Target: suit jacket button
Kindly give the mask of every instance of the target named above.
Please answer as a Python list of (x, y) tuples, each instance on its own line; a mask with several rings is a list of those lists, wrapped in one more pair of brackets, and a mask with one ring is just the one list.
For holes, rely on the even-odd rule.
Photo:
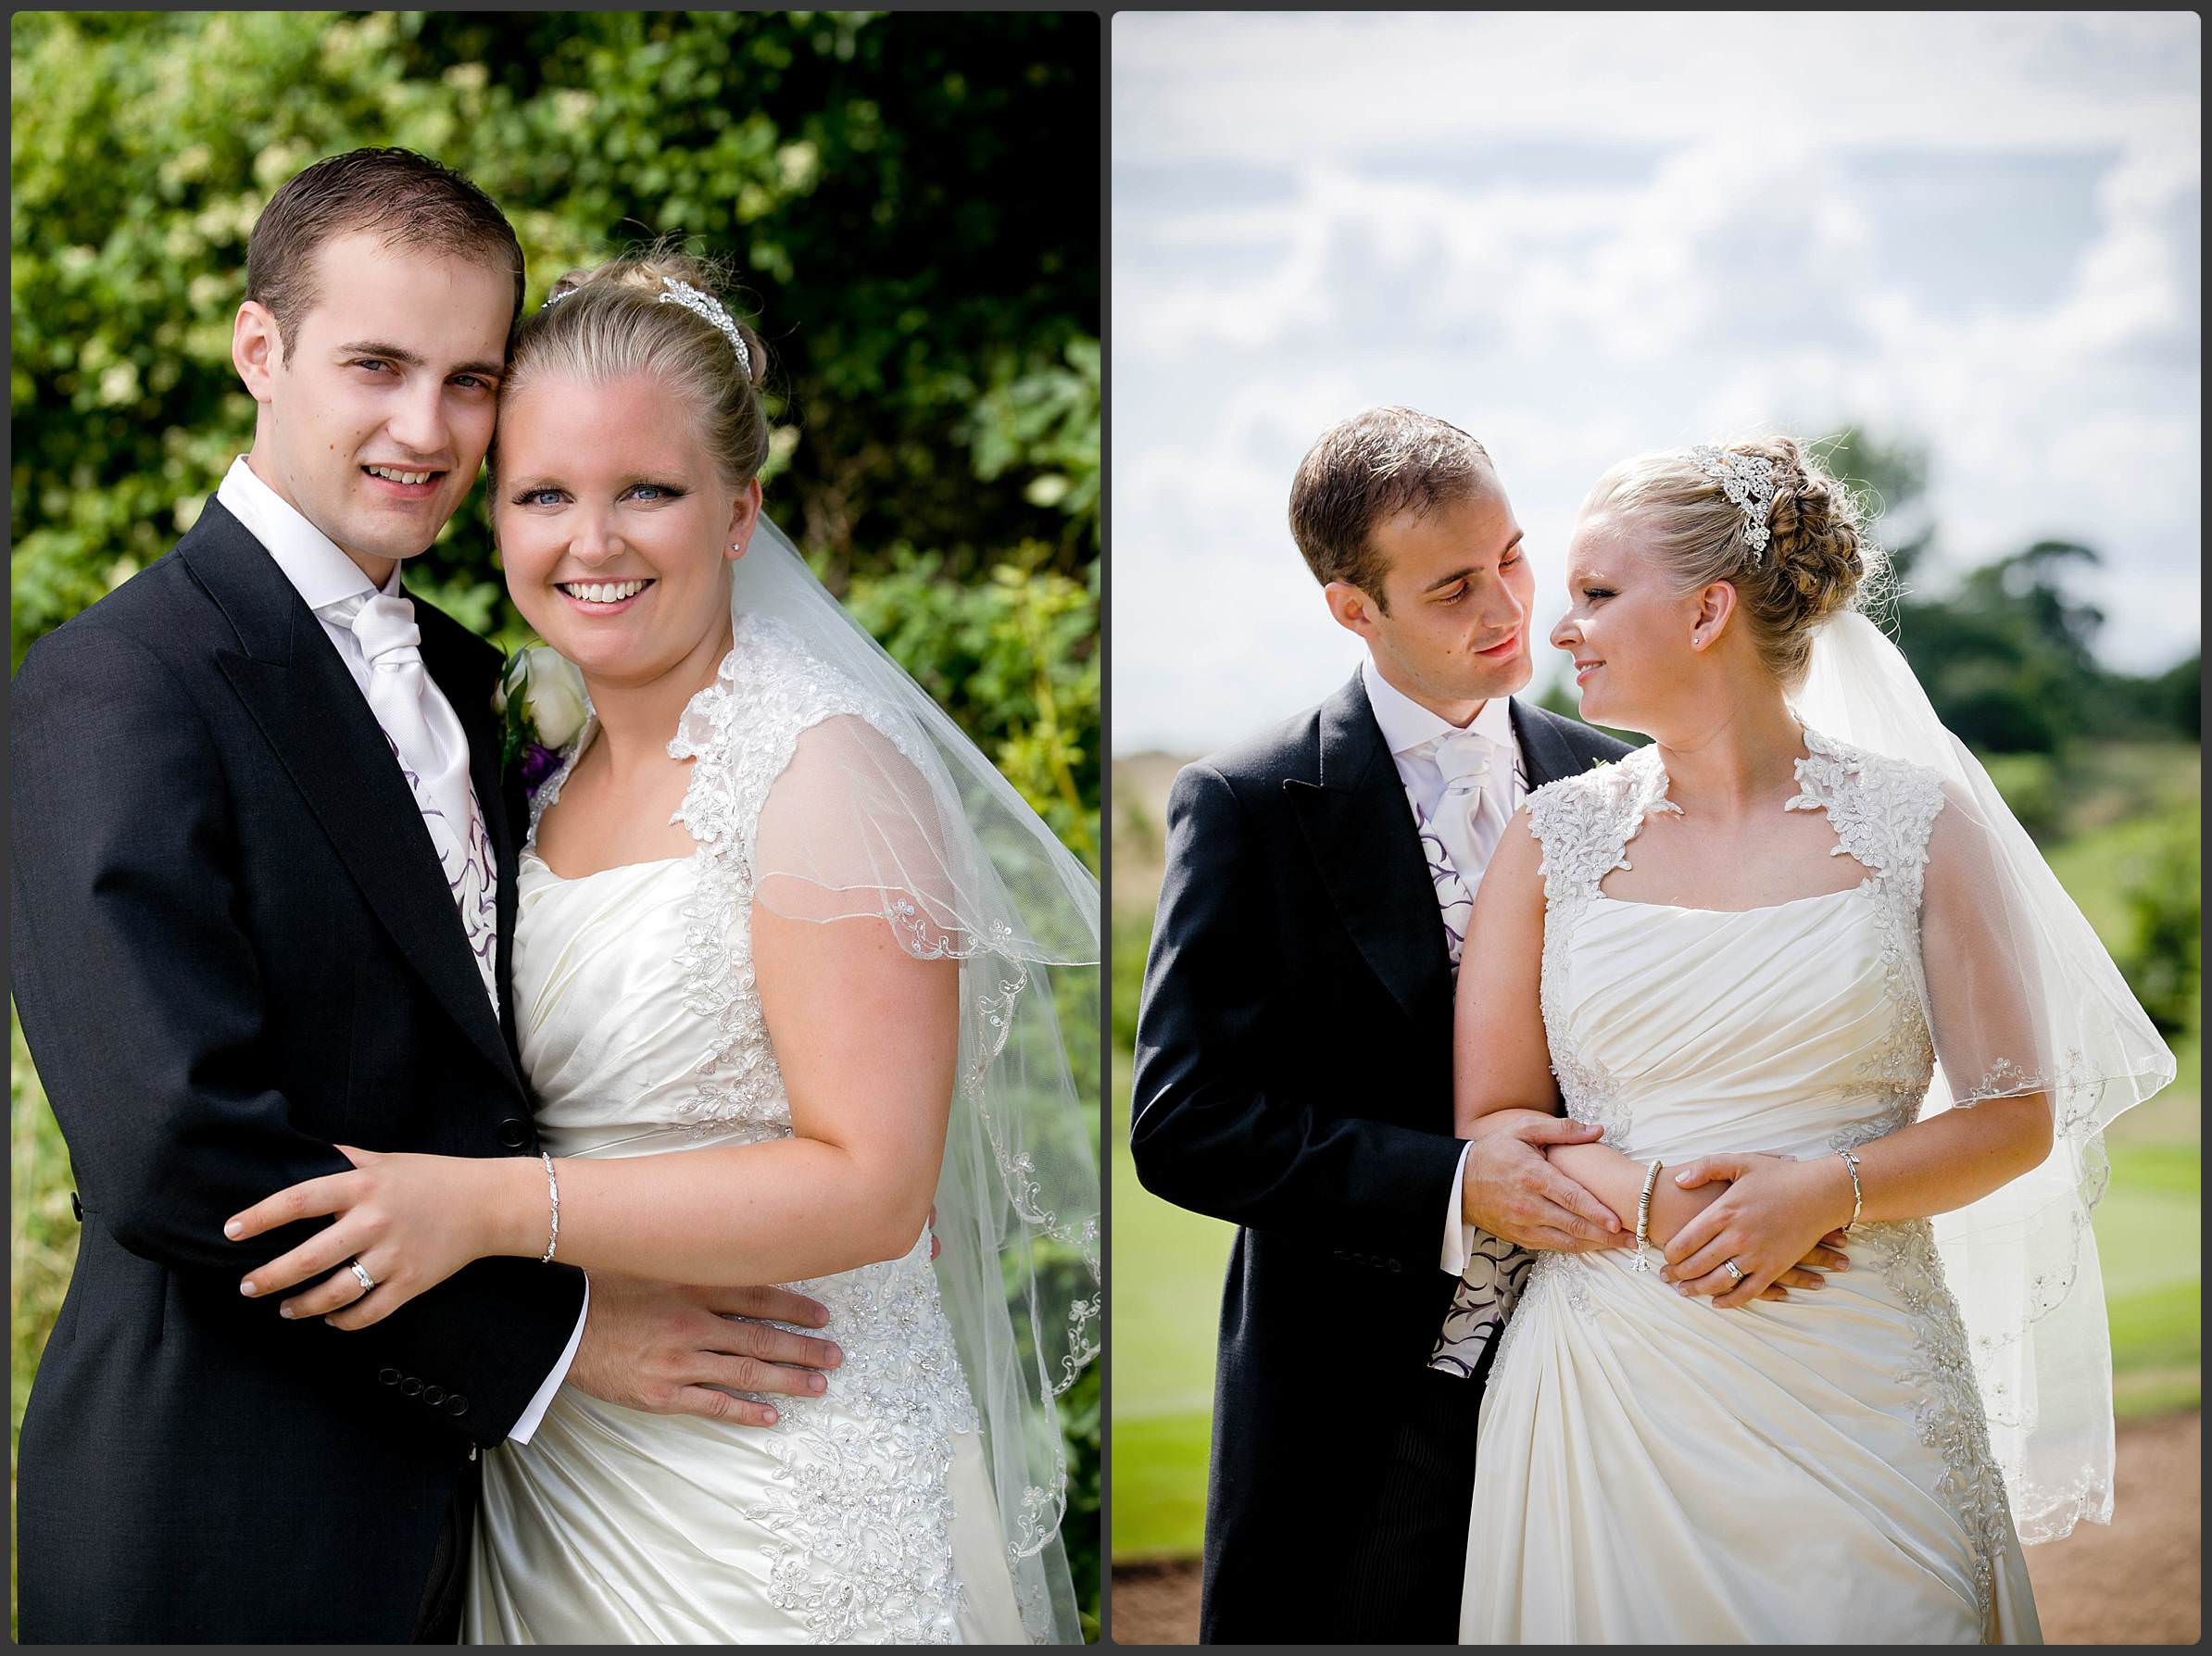
[(420, 1378), (411, 1375), (404, 1378), (399, 1386), (403, 1395), (412, 1398), (420, 1394), (422, 1389), (422, 1383)]
[(378, 1377), (380, 1383), (386, 1386), (397, 1385), (401, 1378), (400, 1372), (395, 1368), (386, 1366), (379, 1371)]
[(442, 1387), (434, 1385), (426, 1387), (422, 1393), (422, 1398), (426, 1404), (434, 1408), (442, 1404), (446, 1395)]
[(465, 1413), (468, 1408), (467, 1399), (459, 1394), (449, 1394), (446, 1399), (444, 1406), (447, 1413), (458, 1417)]
[(498, 1124), (498, 1135), (500, 1143), (509, 1148), (522, 1148), (530, 1140), (529, 1125), (520, 1118), (507, 1118)]

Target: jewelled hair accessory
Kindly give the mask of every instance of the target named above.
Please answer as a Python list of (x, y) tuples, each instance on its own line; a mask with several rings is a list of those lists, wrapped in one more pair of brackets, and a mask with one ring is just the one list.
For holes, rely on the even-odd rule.
[[(737, 326), (725, 308), (712, 296), (675, 278), (663, 277), (665, 291), (659, 295), (659, 303), (677, 302), (708, 320), (724, 334), (733, 347), (742, 372), (749, 380), (752, 367), (748, 349)], [(556, 291), (548, 295), (541, 308), (547, 308), (578, 290), (572, 287)]]
[(1766, 520), (1775, 496), (1772, 463), (1765, 458), (1731, 454), (1711, 445), (1698, 445), (1690, 449), (1690, 458), (1702, 473), (1720, 483), (1728, 500), (1742, 512), (1747, 521), (1746, 539), (1754, 553), (1753, 563), (1770, 537)]
[(735, 351), (742, 372), (749, 381), (752, 367), (748, 347), (737, 326), (723, 305), (713, 296), (672, 277), (663, 277), (663, 283), (667, 290), (659, 296), (660, 303), (678, 303), (707, 320), (725, 335)]

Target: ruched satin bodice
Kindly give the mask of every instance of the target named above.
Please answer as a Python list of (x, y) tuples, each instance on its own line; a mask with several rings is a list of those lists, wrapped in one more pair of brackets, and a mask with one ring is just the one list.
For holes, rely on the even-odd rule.
[(1818, 1154), (1861, 1129), (1887, 1130), (1901, 1091), (1870, 1070), (1869, 1056), (1915, 1038), (1910, 1010), (1893, 995), (1884, 960), (1881, 915), (1870, 883), (1769, 908), (1730, 912), (1595, 898), (1579, 916), (1555, 998), (1563, 1008), (1557, 1042), (1582, 1072), (1568, 1097), (1570, 1112), (1607, 1126), (1616, 1148), (1638, 1159), (1678, 1160), (1725, 1150), (1754, 1150), (1795, 1156)]
[[(1861, 1225), (1851, 1234), (1852, 1268), (1789, 1299), (1720, 1311), (1632, 1266), (1628, 1251), (1539, 1255), (1510, 1314), (1483, 1399), (1461, 1624), (1466, 1642), (1938, 1643), (2037, 1640), (2038, 1625), (1961, 1324), (1926, 1222)], [(1865, 880), (1851, 887), (1733, 913), (1615, 899), (1601, 890), (1653, 810), (1667, 809), (1655, 751), (1539, 791), (1529, 813), (1544, 852), (1546, 908), (1541, 999), (1546, 1036), (1566, 1109), (1631, 1158), (1677, 1163), (1720, 1151), (1816, 1157), (1877, 1138), (1913, 1118), (1935, 1061), (1920, 987), (1917, 910), (1928, 831), (1942, 802), (1922, 773), (1890, 768), (1808, 734), (1800, 808), (1824, 809)]]
[[(611, 868), (573, 881), (558, 878), (533, 848), (521, 856), (513, 981), (522, 1046), (535, 1100), (535, 1118), (547, 1149), (557, 1156), (604, 1153), (672, 1143), (667, 1129), (687, 1127), (685, 1107), (692, 1094), (693, 1070), (708, 1054), (699, 1020), (686, 1009), (681, 955), (686, 906), (697, 894), (696, 868), (691, 857)], [(617, 938), (633, 938), (639, 947), (610, 948)]]

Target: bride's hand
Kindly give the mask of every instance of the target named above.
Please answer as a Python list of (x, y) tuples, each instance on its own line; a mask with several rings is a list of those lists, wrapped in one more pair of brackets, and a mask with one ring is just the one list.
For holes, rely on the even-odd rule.
[[(240, 1282), (243, 1295), (265, 1297), (329, 1273), (327, 1279), (283, 1302), (279, 1315), (292, 1319), (321, 1315), (331, 1326), (350, 1330), (370, 1325), (478, 1258), (495, 1251), (482, 1223), (493, 1206), (485, 1183), (500, 1160), (372, 1152), (337, 1145), (355, 1171), (308, 1180), (268, 1197), (226, 1223), (225, 1236), (239, 1241), (304, 1219), (333, 1214), (334, 1223), (286, 1254), (257, 1269)], [(356, 1261), (376, 1286), (365, 1289), (347, 1261)]]
[[(1838, 1157), (1802, 1161), (1775, 1155), (1743, 1154), (1703, 1157), (1675, 1173), (1677, 1186), (1691, 1190), (1712, 1180), (1732, 1181), (1722, 1195), (1677, 1231), (1664, 1250), (1667, 1264), (1660, 1274), (1690, 1296), (1711, 1297), (1716, 1308), (1732, 1309), (1761, 1296), (1769, 1285), (1818, 1256), (1836, 1240), (1834, 1234), (1848, 1219), (1852, 1206), (1850, 1185)], [(1732, 1260), (1741, 1276), (1730, 1272), (1724, 1262)], [(1838, 1179), (1843, 1180), (1839, 1206)]]

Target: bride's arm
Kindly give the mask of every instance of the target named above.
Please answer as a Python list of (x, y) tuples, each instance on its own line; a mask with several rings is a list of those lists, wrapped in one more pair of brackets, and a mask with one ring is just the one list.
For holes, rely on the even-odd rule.
[[(903, 1254), (921, 1236), (942, 1160), (959, 1043), (959, 963), (910, 957), (880, 918), (802, 922), (754, 906), (751, 935), (758, 992), (788, 1098), (795, 1135), (765, 1143), (629, 1159), (563, 1159), (555, 1163), (559, 1191), (559, 1260), (589, 1269), (701, 1286), (773, 1284), (826, 1274)], [(291, 1186), (238, 1215), (233, 1234), (241, 1238), (305, 1215), (334, 1213), (337, 1222), (289, 1255), (252, 1273), (250, 1292), (267, 1296), (334, 1270), (333, 1277), (286, 1302), (288, 1315), (325, 1315), (339, 1328), (365, 1327), (477, 1257), (541, 1257), (550, 1233), (551, 1203), (544, 1164), (534, 1159), (379, 1155), (347, 1148), (357, 1170)], [(341, 1264), (357, 1257), (379, 1286), (366, 1295)]]
[[(695, 1284), (735, 1285), (793, 1282), (901, 1256), (920, 1238), (935, 1194), (944, 1151), (959, 1041), (959, 962), (910, 957), (885, 921), (871, 916), (823, 923), (785, 918), (756, 903), (750, 925), (757, 991), (789, 1102), (792, 1137), (660, 1157), (570, 1159), (556, 1162), (560, 1189), (559, 1258), (587, 1268)], [(546, 1181), (541, 1167), (506, 1193), (497, 1251), (537, 1258), (545, 1247), (548, 1217)]]
[(1461, 1183), (1464, 1222), (1524, 1247), (1555, 1251), (1619, 1246), (1625, 1238), (1615, 1211), (1560, 1165), (1546, 1160), (1543, 1148), (1592, 1149), (1595, 1130), (1561, 1115), (1540, 1005), (1545, 901), (1540, 871), (1541, 854), (1524, 807), (1509, 821), (1481, 882), (1468, 926), (1455, 993), (1453, 1039), (1454, 1118), (1457, 1134), (1471, 1140)]

